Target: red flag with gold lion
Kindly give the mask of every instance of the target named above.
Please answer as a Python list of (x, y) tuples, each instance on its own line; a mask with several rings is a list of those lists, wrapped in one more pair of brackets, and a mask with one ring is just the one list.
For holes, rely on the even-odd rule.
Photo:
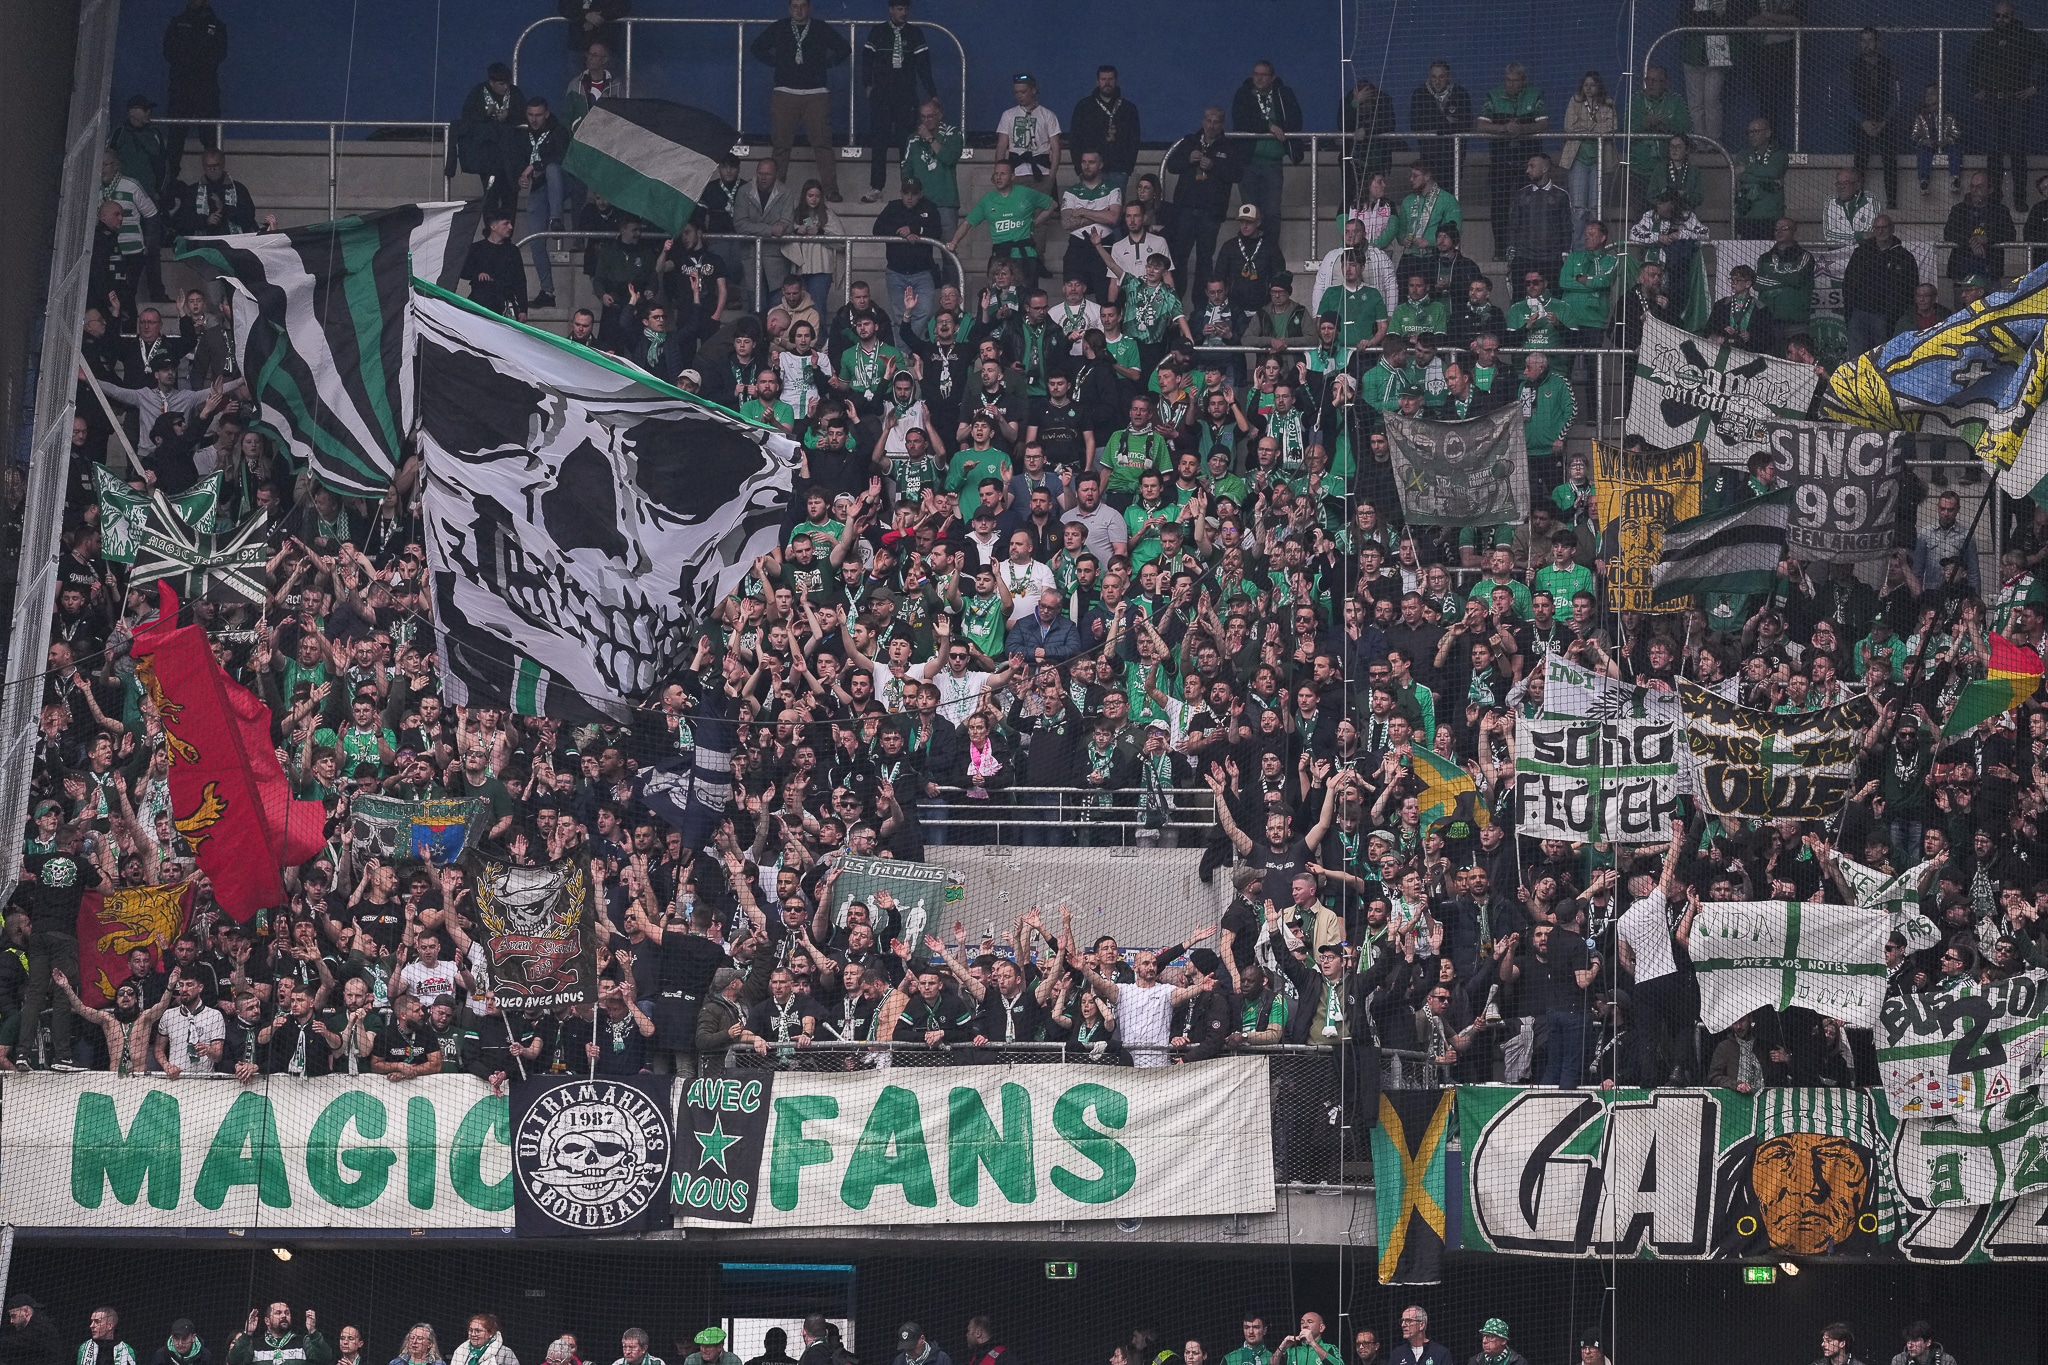
[(228, 677), (213, 656), (205, 633), (198, 625), (177, 626), (178, 598), (168, 584), (160, 584), (159, 619), (136, 631), (132, 648), (138, 677), (161, 719), (169, 761), (169, 781), (174, 825), (193, 850), (223, 910), (238, 922), (283, 903), (281, 869), (312, 858), (324, 845), (325, 808), (320, 802), (295, 800), (272, 745), (270, 712), (262, 701)]
[(173, 941), (187, 928), (193, 901), (193, 886), (190, 882), (142, 886), (120, 890), (94, 889), (82, 894), (76, 927), (80, 960), (76, 986), (85, 1003), (96, 1007), (111, 1006), (115, 990), (132, 976), (127, 956), (138, 948), (150, 952), (153, 969), (161, 969)]

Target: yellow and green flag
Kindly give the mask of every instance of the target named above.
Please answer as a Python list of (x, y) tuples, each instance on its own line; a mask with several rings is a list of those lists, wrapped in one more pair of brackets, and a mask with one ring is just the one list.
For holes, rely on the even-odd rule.
[(2016, 708), (2036, 693), (2042, 681), (2044, 665), (2038, 654), (1994, 633), (1990, 636), (1991, 654), (1986, 679), (1971, 682), (1962, 687), (1942, 731), (1944, 737), (1963, 734), (1985, 720)]

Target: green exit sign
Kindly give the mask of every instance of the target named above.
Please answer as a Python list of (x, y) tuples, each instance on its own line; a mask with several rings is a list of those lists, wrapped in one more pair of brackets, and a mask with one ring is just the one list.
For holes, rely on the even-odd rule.
[(1070, 1261), (1062, 1262), (1050, 1261), (1045, 1263), (1045, 1275), (1048, 1280), (1065, 1281), (1077, 1279), (1078, 1263)]
[(1777, 1267), (1770, 1265), (1748, 1265), (1743, 1268), (1744, 1282), (1753, 1285), (1770, 1285), (1776, 1283), (1778, 1276)]

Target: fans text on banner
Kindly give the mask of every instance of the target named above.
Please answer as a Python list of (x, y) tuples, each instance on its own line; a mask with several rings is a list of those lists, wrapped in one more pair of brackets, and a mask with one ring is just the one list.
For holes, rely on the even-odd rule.
[(1525, 519), (1529, 503), (1527, 457), (1522, 413), (1518, 405), (1510, 404), (1487, 415), (1460, 422), (1442, 422), (1390, 414), (1384, 418), (1400, 501), (1407, 520), (1417, 524), (1462, 527), (1488, 527), (1518, 524)]
[(1663, 450), (1698, 441), (1712, 464), (1743, 466), (1754, 453), (1767, 449), (1766, 426), (1770, 421), (1804, 419), (1819, 382), (1812, 368), (1699, 337), (1654, 318), (1646, 318), (1633, 367), (1634, 382), (1625, 431)]
[(1793, 491), (1793, 506), (1786, 539), (1786, 553), (1803, 561), (1840, 562), (1883, 559), (1891, 552), (1897, 533), (1898, 501), (1909, 434), (1901, 432), (1873, 432), (1838, 423), (1770, 423), (1766, 436), (1776, 462)]
[(1898, 874), (1883, 872), (1853, 861), (1836, 853), (1834, 860), (1835, 868), (1857, 905), (1886, 912), (1891, 929), (1905, 937), (1907, 951), (1918, 953), (1940, 942), (1940, 931), (1921, 906), (1921, 893), (1931, 882), (1931, 875), (1943, 860), (1929, 860)]
[(2048, 972), (2034, 970), (1985, 984), (1969, 980), (1939, 990), (1893, 996), (1884, 1001), (1876, 1043), (1879, 1071), (1891, 1109), (1902, 1118), (1927, 1118), (1985, 1108), (2034, 1089), (2041, 1080), (2044, 1044), (2048, 1044)]
[(1680, 680), (1678, 688), (1683, 706), (1694, 786), (1688, 788), (1718, 815), (1775, 819), (1823, 820), (1832, 818), (1847, 799), (1858, 754), (1857, 731), (1873, 722), (1876, 709), (1866, 697), (1805, 714), (1765, 712), (1734, 704), (1691, 682)]
[(1523, 718), (1517, 719), (1515, 780), (1520, 833), (1529, 837), (1636, 844), (1662, 843), (1669, 837), (1670, 820), (1679, 813), (1678, 727), (1668, 721), (1634, 719), (1563, 721)]
[(447, 697), (455, 705), (503, 705), (522, 715), (629, 719), (636, 705), (686, 663), (686, 630), (747, 573), (755, 557), (774, 547), (791, 486), (793, 448), (788, 441), (571, 341), (517, 324), (421, 282), (412, 313), (419, 334), (425, 537), (435, 589), (434, 614)]
[(1731, 1089), (1569, 1090), (1481, 1086), (1460, 1088), (1458, 1114), (1465, 1173), (1464, 1250), (1557, 1257), (1606, 1256), (1685, 1260), (1876, 1255), (1895, 1230), (1899, 1215), (1866, 1092), (1838, 1089), (1782, 1089), (1746, 1094)]
[(1890, 931), (1887, 920), (1860, 907), (1780, 901), (1706, 902), (1695, 918), (1688, 947), (1699, 981), (1701, 1021), (1709, 1031), (1721, 1032), (1758, 1008), (1805, 1008), (1857, 1028), (1877, 1028), (1887, 985), (1884, 945)]
[(964, 899), (963, 877), (936, 865), (847, 855), (840, 858), (838, 875), (831, 884), (833, 922), (842, 928), (848, 921), (848, 907), (857, 902), (868, 907), (879, 938), (886, 941), (892, 920), (898, 936), (921, 954), (925, 935), (943, 928), (948, 908), (959, 905)]
[(1628, 448), (1611, 442), (1594, 444), (1596, 511), (1604, 556), (1609, 564), (1608, 581), (1612, 609), (1627, 611), (1653, 610), (1652, 568), (1661, 560), (1664, 530), (1699, 513), (1704, 452), (1698, 443), (1688, 443), (1669, 450)]
[(416, 275), (447, 287), (455, 286), (480, 215), (460, 202), (414, 204), (276, 232), (181, 239), (178, 258), (203, 260), (226, 276), (232, 291), (237, 358), (265, 425), (279, 433), (295, 464), (308, 464), (322, 483), (340, 493), (380, 495), (396, 475), (414, 412), (414, 370), (408, 311), (411, 278)]

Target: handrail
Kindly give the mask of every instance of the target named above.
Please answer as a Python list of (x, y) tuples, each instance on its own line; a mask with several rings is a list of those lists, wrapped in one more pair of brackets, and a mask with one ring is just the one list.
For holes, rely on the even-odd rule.
[[(745, 34), (748, 25), (768, 26), (780, 20), (756, 17), (707, 17), (627, 16), (610, 22), (624, 26), (623, 74), (630, 92), (633, 80), (633, 30), (638, 25), (735, 25), (737, 44), (734, 129), (744, 129), (745, 70), (749, 56)], [(858, 78), (861, 28), (883, 22), (879, 20), (836, 21), (847, 30), (853, 55), (849, 58), (848, 139), (856, 137), (858, 113), (857, 98), (861, 83)], [(922, 31), (942, 33), (954, 45), (959, 62), (960, 94), (957, 110), (960, 127), (965, 128), (968, 93), (967, 64), (963, 42), (949, 27), (921, 18), (916, 22)], [(558, 15), (538, 19), (528, 25), (515, 41), (510, 65), (517, 83), (523, 45), (527, 37), (545, 25), (568, 22)]]
[[(1793, 25), (1772, 27), (1768, 32), (1791, 33), (1794, 43), (1794, 64), (1792, 97), (1793, 123), (1790, 151), (1801, 152), (1803, 116), (1801, 95), (1803, 91), (1803, 39), (1805, 34), (1860, 34), (1864, 26)], [(1981, 26), (1907, 26), (1883, 25), (1878, 28), (1879, 34), (1933, 34), (1936, 38), (1936, 79), (1938, 107), (1946, 111), (1945, 67), (1946, 37), (1951, 33), (1980, 35), (1989, 31)], [(1727, 29), (1703, 25), (1673, 27), (1658, 35), (1644, 51), (1642, 69), (1647, 70), (1658, 46), (1668, 38), (1694, 32), (1707, 33), (1726, 32), (1755, 36), (1758, 31), (1742, 26)]]
[(184, 126), (213, 128), (216, 146), (225, 143), (224, 130), (229, 127), (299, 127), (326, 128), (328, 136), (328, 211), (330, 218), (338, 215), (337, 179), (341, 130), (349, 128), (387, 129), (398, 128), (434, 130), (438, 132), (443, 150), (441, 199), (449, 198), (452, 177), (448, 172), (446, 155), (453, 128), (451, 121), (389, 120), (345, 120), (267, 119), (203, 117), (194, 119), (182, 118), (168, 121)]
[[(930, 1044), (919, 1040), (858, 1040), (814, 1038), (802, 1044), (768, 1041), (770, 1055), (786, 1048), (809, 1054), (862, 1054), (881, 1053), (933, 1055), (1007, 1053), (1053, 1057), (1067, 1053), (1074, 1045), (1066, 1041), (1008, 1041), (992, 1039), (984, 1043), (963, 1042)], [(1284, 1056), (1329, 1056), (1333, 1047), (1311, 1043), (1239, 1043), (1227, 1045), (1224, 1053)], [(1420, 1050), (1380, 1047), (1380, 1057), (1416, 1063), (1433, 1063), (1433, 1059)], [(759, 1055), (750, 1044), (738, 1043), (723, 1049), (729, 1067), (734, 1059), (754, 1060)], [(1118, 1040), (1126, 1052), (1173, 1051), (1171, 1043), (1135, 1043)], [(1219, 972), (1219, 984), (1225, 980)]]
[[(963, 283), (966, 278), (959, 259), (948, 244), (938, 239), (921, 238), (914, 242), (906, 242), (899, 237), (849, 234), (777, 238), (735, 234), (705, 234), (705, 242), (751, 243), (753, 247), (753, 280), (758, 281), (765, 273), (766, 246), (790, 243), (839, 245), (928, 246), (942, 253), (951, 264), (955, 277)], [(532, 233), (518, 239), (514, 245), (522, 247), (537, 238), (549, 240), (574, 239), (581, 241), (614, 239), (616, 233), (564, 230)], [(853, 253), (848, 249), (841, 260), (841, 297), (843, 302), (853, 282)]]

